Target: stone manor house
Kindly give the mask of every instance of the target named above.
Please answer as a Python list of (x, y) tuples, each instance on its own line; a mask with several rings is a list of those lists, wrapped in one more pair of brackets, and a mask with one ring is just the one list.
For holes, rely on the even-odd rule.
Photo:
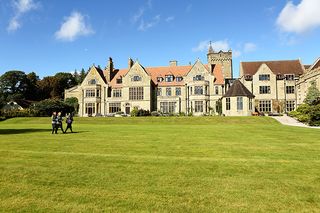
[(181, 113), (197, 115), (216, 114), (222, 111), (222, 115), (233, 116), (245, 116), (254, 114), (258, 112), (269, 113), (285, 113), (295, 109), (297, 104), (301, 104), (311, 79), (316, 79), (320, 87), (319, 60), (313, 65), (304, 67), (299, 60), (248, 62), (240, 62), (240, 79), (233, 79), (232, 70), (232, 50), (215, 52), (210, 45), (207, 55), (207, 63), (203, 63), (198, 59), (193, 65), (179, 66), (177, 61), (170, 61), (168, 66), (154, 67), (145, 67), (140, 63), (129, 58), (127, 69), (116, 69), (111, 57), (104, 70), (94, 66), (90, 68), (86, 77), (81, 85), (65, 90), (65, 98), (76, 97), (79, 103), (79, 116), (104, 116), (118, 112), (129, 114), (135, 108), (172, 114)]

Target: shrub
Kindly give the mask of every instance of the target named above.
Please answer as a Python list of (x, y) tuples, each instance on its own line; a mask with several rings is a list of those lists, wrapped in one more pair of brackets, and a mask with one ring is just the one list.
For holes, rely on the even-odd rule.
[(14, 110), (9, 110), (2, 113), (2, 115), (5, 119), (9, 118), (20, 117), (33, 117), (38, 116), (38, 111), (32, 109), (28, 109), (20, 110), (16, 109)]
[(137, 107), (133, 107), (135, 108), (131, 111), (130, 115), (133, 117), (149, 116), (151, 115), (151, 114), (149, 110), (138, 109)]
[(38, 111), (38, 116), (51, 116), (53, 112), (62, 112), (63, 115), (67, 113), (71, 113), (74, 112), (74, 107), (69, 105), (64, 102), (57, 99), (46, 99), (35, 104), (32, 109), (36, 111)]
[(320, 104), (315, 105), (301, 104), (296, 110), (289, 113), (289, 116), (295, 117), (298, 121), (305, 123), (307, 123), (312, 126), (320, 126)]
[(320, 126), (320, 104), (318, 104), (313, 106), (312, 106), (309, 113), (309, 124), (312, 126)]

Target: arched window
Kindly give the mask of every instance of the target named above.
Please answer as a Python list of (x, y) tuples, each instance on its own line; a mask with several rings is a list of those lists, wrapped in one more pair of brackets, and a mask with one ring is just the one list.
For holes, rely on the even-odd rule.
[(141, 81), (142, 79), (140, 76), (136, 75), (132, 77), (131, 81), (138, 82), (136, 81)]
[(97, 83), (96, 80), (97, 79), (93, 79), (89, 80), (88, 84), (91, 85), (95, 85)]

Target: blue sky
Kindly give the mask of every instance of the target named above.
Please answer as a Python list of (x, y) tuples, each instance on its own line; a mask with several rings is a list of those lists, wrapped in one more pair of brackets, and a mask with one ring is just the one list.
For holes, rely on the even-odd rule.
[(112, 1), (106, 0), (56, 0), (52, 1), (32, 0), (0, 0), (0, 74), (12, 69), (24, 71), (28, 73), (34, 71), (41, 77), (53, 75), (57, 72), (69, 72), (83, 68), (87, 68), (93, 64), (105, 67), (108, 57), (112, 57), (117, 68), (125, 68), (129, 57), (136, 59), (144, 66), (160, 66), (167, 65), (169, 61), (175, 59), (181, 65), (192, 63), (198, 58), (205, 64), (208, 44), (211, 40), (215, 49), (232, 49), (233, 55), (234, 76), (238, 76), (240, 61), (269, 60), (301, 59), (304, 64), (312, 64), (316, 58), (320, 57), (319, 51), (320, 43), (320, 0), (314, 0), (244, 0), (240, 1), (230, 0), (137, 0), (133, 1), (125, 0)]

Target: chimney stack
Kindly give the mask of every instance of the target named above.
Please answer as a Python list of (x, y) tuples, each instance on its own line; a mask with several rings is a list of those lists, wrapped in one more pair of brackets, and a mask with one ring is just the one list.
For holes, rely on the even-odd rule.
[(169, 62), (169, 65), (172, 66), (177, 66), (178, 64), (179, 63), (175, 60), (173, 60)]
[(130, 58), (129, 57), (128, 64), (128, 68), (130, 69), (133, 65), (134, 63), (132, 59)]
[(109, 57), (108, 64), (106, 70), (107, 72), (107, 76), (105, 76), (107, 80), (107, 82), (110, 82), (112, 78), (112, 75), (111, 77), (114, 68), (113, 66), (113, 62), (111, 57)]

